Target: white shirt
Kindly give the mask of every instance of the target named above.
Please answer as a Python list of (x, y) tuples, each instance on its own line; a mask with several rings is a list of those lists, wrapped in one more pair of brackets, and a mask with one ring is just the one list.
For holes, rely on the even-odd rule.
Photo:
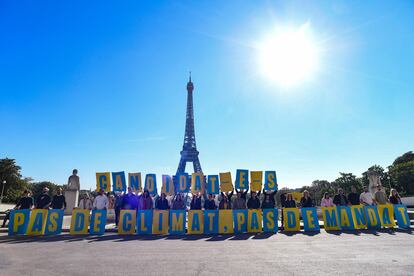
[(373, 203), (373, 197), (371, 193), (369, 192), (364, 192), (362, 193), (361, 193), (360, 197), (360, 201), (365, 204), (370, 205), (374, 204)]
[(106, 195), (99, 195), (94, 199), (93, 206), (93, 207), (99, 210), (106, 209), (108, 209), (108, 199)]

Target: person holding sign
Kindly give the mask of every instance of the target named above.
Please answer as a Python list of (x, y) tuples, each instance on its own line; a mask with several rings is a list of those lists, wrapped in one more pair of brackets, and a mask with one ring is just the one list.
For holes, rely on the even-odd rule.
[(355, 186), (351, 186), (351, 193), (348, 194), (348, 200), (351, 205), (358, 205), (360, 204), (360, 200), (359, 195), (356, 191), (357, 191)]
[(121, 209), (124, 210), (137, 210), (139, 207), (139, 201), (138, 197), (133, 191), (131, 187), (128, 187), (127, 192), (127, 193), (122, 196), (122, 200)]
[(378, 190), (375, 192), (374, 197), (377, 204), (388, 204), (389, 202), (387, 197), (385, 193), (382, 189), (382, 186), (379, 185), (377, 188)]
[(157, 198), (155, 205), (155, 209), (160, 210), (166, 210), (170, 209), (169, 203), (166, 197), (166, 195), (165, 193), (161, 193), (161, 196)]
[(347, 206), (349, 202), (347, 198), (344, 193), (343, 189), (341, 188), (338, 189), (338, 194), (335, 195), (333, 201), (333, 203), (337, 206)]
[(65, 197), (62, 193), (62, 188), (58, 188), (57, 193), (53, 198), (51, 204), (52, 209), (65, 209), (67, 204), (66, 203)]
[(38, 197), (37, 199), (36, 208), (39, 209), (49, 209), (49, 208), (51, 204), (51, 198), (48, 194), (49, 190), (49, 188), (45, 187), (43, 189), (43, 194)]
[(276, 206), (275, 196), (277, 192), (277, 190), (275, 190), (271, 192), (268, 192), (264, 190), (266, 189), (263, 189), (263, 193), (266, 200), (266, 196), (268, 195), (271, 202), (272, 201), (274, 206)]
[(243, 200), (244, 198), (245, 203), (247, 200), (247, 194), (249, 190), (249, 188), (247, 188), (244, 192), (241, 188), (240, 190), (236, 189), (235, 189), (237, 194), (240, 194), (240, 196)]
[[(222, 210), (228, 210), (232, 209), (231, 204), (232, 206), (231, 201), (226, 194), (222, 193), (222, 197), (219, 203), (219, 209)], [(233, 192), (230, 193), (233, 194)]]
[(314, 205), (308, 191), (306, 189), (303, 193), (303, 197), (301, 199), (300, 203), (302, 208), (306, 208), (313, 207)]
[(237, 194), (237, 196), (233, 203), (232, 204), (232, 208), (233, 210), (246, 209), (246, 202), (244, 198), (242, 196), (242, 192), (240, 192), (236, 190)]
[(209, 194), (207, 199), (205, 200), (204, 205), (204, 209), (207, 210), (216, 210), (217, 208), (215, 201), (212, 194)]
[(275, 204), (274, 199), (272, 202), (270, 194), (264, 193), (264, 197), (265, 197), (261, 205), (261, 209), (273, 209), (275, 208)]
[(401, 199), (397, 191), (395, 190), (397, 189), (391, 189), (389, 199), (390, 203), (394, 205), (400, 205), (402, 204)]
[(373, 205), (375, 203), (374, 200), (373, 196), (372, 195), (370, 191), (369, 193), (369, 188), (368, 186), (364, 186), (364, 191), (360, 196), (360, 200), (361, 204), (366, 205)]
[(104, 189), (100, 189), (99, 193), (97, 196), (94, 200), (93, 205), (93, 209), (96, 210), (107, 210), (108, 208), (108, 199), (105, 193)]
[(140, 210), (149, 210), (153, 209), (153, 200), (148, 190), (144, 190), (144, 192), (141, 196), (139, 202), (140, 202), (139, 207)]
[(186, 210), (186, 205), (183, 199), (181, 193), (177, 194), (175, 198), (171, 207), (172, 210)]
[(201, 210), (201, 206), (202, 204), (201, 200), (201, 196), (198, 192), (198, 194), (194, 194), (192, 195), (192, 199), (190, 205), (190, 210)]
[(325, 192), (323, 197), (321, 201), (321, 207), (331, 207), (335, 206), (332, 199), (327, 192)]
[(293, 198), (292, 194), (290, 193), (288, 193), (286, 199), (284, 208), (294, 208), (298, 207), (296, 206), (296, 202)]
[(260, 190), (258, 194), (257, 195), (255, 191), (252, 191), (251, 194), (251, 196), (247, 202), (247, 208), (250, 209), (260, 209), (260, 205), (261, 205), (259, 197), (261, 192)]

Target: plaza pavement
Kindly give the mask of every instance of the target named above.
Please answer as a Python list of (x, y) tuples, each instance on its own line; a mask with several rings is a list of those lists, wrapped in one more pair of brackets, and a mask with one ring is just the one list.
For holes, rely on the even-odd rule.
[(171, 236), (144, 235), (121, 236), (110, 231), (103, 236), (71, 236), (66, 233), (57, 236), (45, 237), (8, 237), (6, 233), (0, 233), (0, 275), (217, 275), (363, 275), (414, 275), (414, 234), (411, 230), (386, 229), (379, 231), (355, 231), (343, 232), (335, 231), (306, 234), (302, 232), (289, 234), (282, 232), (275, 234), (208, 235), (193, 235)]

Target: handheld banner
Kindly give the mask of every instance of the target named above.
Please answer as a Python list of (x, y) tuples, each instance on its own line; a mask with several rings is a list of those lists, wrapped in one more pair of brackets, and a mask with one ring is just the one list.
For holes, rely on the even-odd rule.
[(393, 205), (389, 204), (384, 204), (386, 205), (378, 205), (378, 210), (382, 227), (391, 227), (391, 228), (396, 226), (395, 223), (393, 208)]
[(261, 191), (262, 189), (262, 185), (263, 171), (251, 171), (250, 174), (250, 180), (251, 178), (250, 187), (251, 191)]
[(365, 218), (366, 216), (367, 223), (367, 227), (370, 229), (379, 229), (381, 228), (381, 224), (379, 215), (378, 211), (377, 206), (364, 206)]
[(243, 233), (247, 232), (247, 216), (248, 218), (247, 210), (233, 210), (234, 231), (236, 233)]
[(234, 233), (233, 222), (232, 210), (219, 210), (219, 233), (222, 234), (227, 234)]
[(276, 209), (263, 209), (263, 230), (264, 232), (268, 232), (277, 233), (278, 229), (278, 209), (274, 208)]
[(283, 209), (284, 223), (284, 230), (287, 231), (300, 231), (300, 221), (299, 210), (296, 208), (285, 208)]
[(186, 213), (186, 210), (170, 210), (170, 226), (169, 233), (172, 234), (179, 234), (177, 235), (185, 234)]
[(338, 218), (338, 215), (336, 207), (335, 206), (333, 207), (322, 207), (322, 213), (323, 217), (324, 225), (325, 230), (329, 231), (330, 230), (340, 230)]
[(366, 229), (367, 227), (367, 221), (366, 219), (364, 210), (363, 205), (354, 205), (350, 207), (353, 215), (354, 223), (356, 229)]
[(317, 209), (314, 207), (310, 207), (312, 208), (303, 208), (301, 209), (303, 222), (305, 232), (310, 231), (315, 231), (319, 232), (320, 230), (319, 220), (318, 218)]
[(265, 171), (265, 180), (264, 189), (266, 190), (275, 191), (278, 189), (276, 173), (275, 171)]
[(194, 194), (199, 193), (204, 194), (205, 190), (204, 188), (205, 186), (203, 173), (193, 173), (191, 179), (191, 192)]
[(157, 194), (157, 188), (156, 175), (154, 174), (146, 174), (145, 182), (145, 186), (144, 190), (146, 190), (150, 193), (149, 194), (153, 196)]
[(33, 209), (30, 216), (29, 223), (27, 229), (27, 235), (43, 235), (46, 223), (48, 210), (46, 209)]
[(112, 172), (112, 177), (113, 187), (112, 191), (115, 192), (119, 191), (120, 192), (125, 192), (126, 190), (126, 185), (125, 172), (123, 171), (119, 172)]
[(10, 215), (10, 221), (8, 227), (8, 235), (12, 236), (13, 235), (24, 235), (26, 232), (29, 221), (30, 214), (30, 210), (28, 209), (24, 209), (20, 210), (11, 210)]
[(261, 232), (262, 230), (262, 210), (258, 209), (249, 209), (248, 212), (248, 216), (247, 231), (250, 233), (254, 233)]
[(136, 227), (137, 231), (137, 234), (152, 234), (153, 210), (138, 210), (137, 217), (137, 223)]
[(135, 233), (136, 221), (136, 210), (121, 210), (120, 213), (120, 218), (118, 226), (118, 234), (125, 235), (130, 235)]
[(248, 188), (249, 181), (248, 177), (249, 171), (244, 169), (237, 169), (236, 173), (236, 177), (235, 188), (238, 189), (247, 190)]
[(232, 181), (231, 174), (230, 172), (226, 172), (224, 173), (219, 173), (220, 181), (220, 190), (223, 192), (229, 192), (233, 191), (233, 185)]
[(128, 173), (129, 185), (129, 187), (131, 187), (134, 193), (138, 193), (142, 192), (142, 188), (141, 173)]
[(354, 220), (351, 209), (349, 206), (337, 206), (338, 217), (339, 223), (341, 230), (353, 230), (355, 229)]
[(169, 222), (168, 224), (169, 218), (169, 211), (167, 210), (154, 210), (153, 212), (153, 216), (152, 233), (155, 234), (167, 234), (169, 229)]
[(79, 209), (75, 209), (72, 211), (72, 215), (70, 229), (70, 234), (73, 235), (77, 235), (86, 234), (88, 233), (88, 229), (90, 218), (90, 212), (89, 210)]
[(177, 181), (176, 188), (177, 193), (188, 193), (189, 191), (189, 177), (188, 173), (178, 173), (176, 176)]
[(394, 215), (397, 221), (398, 227), (403, 229), (407, 229), (410, 228), (410, 220), (408, 215), (407, 208), (405, 205), (394, 205)]
[(110, 192), (111, 188), (111, 185), (110, 172), (105, 172), (101, 173), (96, 173), (96, 190), (98, 191), (102, 189), (106, 192)]
[(207, 192), (207, 194), (215, 194), (213, 195), (219, 194), (219, 179), (218, 175), (208, 175)]
[(166, 195), (170, 196), (174, 194), (174, 185), (172, 177), (169, 175), (162, 175), (162, 186), (161, 193), (165, 193)]
[(90, 223), (90, 234), (97, 235), (102, 235), (105, 233), (105, 229), (107, 216), (107, 210), (92, 210), (91, 218)]
[(219, 230), (219, 211), (217, 210), (204, 210), (204, 234), (217, 234)]
[(189, 210), (188, 215), (188, 234), (203, 234), (204, 232), (204, 214), (202, 210)]
[(44, 234), (45, 235), (57, 235), (61, 234), (62, 230), (63, 218), (64, 214), (64, 210), (58, 209), (50, 209), (48, 212), (45, 229)]

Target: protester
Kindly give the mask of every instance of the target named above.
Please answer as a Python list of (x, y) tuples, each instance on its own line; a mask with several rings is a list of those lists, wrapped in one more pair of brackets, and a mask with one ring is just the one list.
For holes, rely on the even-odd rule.
[(374, 197), (374, 198), (378, 205), (379, 204), (383, 205), (384, 204), (388, 204), (389, 202), (389, 201), (386, 194), (385, 193), (382, 189), (382, 186), (379, 185), (377, 188), (378, 190), (375, 192)]
[(284, 226), (284, 220), (283, 209), (286, 208), (286, 192), (282, 192), (280, 195), (281, 212), (281, 226), (282, 230)]
[(42, 194), (37, 198), (36, 207), (38, 209), (49, 209), (49, 208), (51, 204), (51, 198), (48, 194), (49, 190), (49, 188), (45, 187), (43, 189), (43, 194)]
[(402, 204), (401, 198), (400, 197), (397, 191), (395, 190), (397, 189), (391, 189), (390, 193), (389, 200), (390, 203), (395, 205)]
[(32, 209), (34, 205), (34, 203), (33, 198), (29, 195), (31, 195), (29, 190), (25, 190), (23, 193), (23, 195), (19, 200), (14, 209), (22, 210), (23, 209)]
[(175, 198), (171, 207), (171, 209), (176, 210), (186, 210), (186, 205), (183, 199), (181, 194), (177, 194), (175, 197)]
[(233, 193), (234, 195), (234, 190), (230, 191), (232, 192), (225, 192), (227, 193), (221, 192), (221, 199), (225, 198), (223, 197), (226, 196), (228, 201), (229, 203), (230, 201), (230, 205), (231, 204)]
[(293, 197), (291, 193), (288, 193), (286, 199), (285, 204), (285, 208), (295, 208), (296, 206), (296, 202)]
[(105, 196), (105, 191), (102, 189), (100, 189), (99, 193), (95, 198), (93, 204), (93, 209), (98, 210), (107, 210), (108, 208), (108, 199), (106, 195)]
[(144, 193), (141, 195), (140, 200), (139, 208), (143, 210), (149, 210), (153, 209), (153, 200), (148, 190), (144, 190)]
[(364, 205), (373, 205), (375, 202), (371, 192), (369, 192), (369, 190), (368, 186), (364, 186), (364, 191), (360, 196), (360, 203)]
[(78, 208), (81, 209), (88, 210), (92, 210), (93, 206), (93, 204), (88, 194), (86, 192), (84, 195), (83, 193), (81, 200), (80, 200)]
[(301, 199), (300, 203), (302, 208), (304, 208), (313, 207), (314, 205), (310, 196), (309, 192), (306, 189), (303, 193), (303, 197)]
[(166, 197), (166, 195), (165, 193), (161, 193), (161, 196), (157, 198), (155, 205), (155, 208), (158, 210), (166, 210), (170, 209), (169, 203)]
[(60, 210), (66, 209), (66, 202), (65, 197), (62, 193), (62, 188), (58, 188), (57, 190), (57, 194), (53, 197), (51, 204), (52, 209), (62, 209)]
[(204, 205), (204, 209), (207, 210), (216, 210), (217, 208), (214, 197), (213, 198), (213, 194), (209, 194), (207, 199), (205, 200)]
[(351, 205), (359, 205), (360, 203), (360, 198), (359, 194), (358, 194), (355, 186), (351, 186), (351, 193), (348, 194), (348, 200)]
[[(229, 198), (227, 194), (221, 193), (222, 195), (222, 197), (219, 203), (219, 209), (222, 210), (227, 210), (232, 209), (231, 199), (230, 201)], [(231, 196), (233, 193), (234, 192), (231, 192)]]
[(272, 195), (264, 192), (264, 199), (261, 205), (261, 209), (271, 209), (275, 208), (275, 203), (273, 198), (273, 202), (271, 199)]
[(3, 220), (2, 226), (0, 227), (4, 228), (6, 227), (6, 223), (10, 220), (10, 215), (11, 209), (9, 209), (5, 211), (5, 216)]
[(246, 202), (244, 198), (242, 197), (243, 193), (236, 190), (237, 196), (235, 200), (233, 201), (232, 205), (232, 209), (235, 210), (242, 209), (246, 209)]
[(243, 198), (246, 203), (247, 199), (247, 194), (249, 190), (249, 187), (247, 190), (243, 191), (244, 190), (239, 190), (235, 189), (236, 191), (236, 193), (240, 193), (242, 200)]
[(192, 199), (190, 205), (190, 209), (193, 210), (201, 210), (202, 204), (201, 195), (199, 194), (193, 194)]
[(270, 195), (269, 196), (270, 201), (272, 201), (274, 206), (276, 206), (275, 196), (277, 192), (277, 190), (270, 192), (265, 191), (265, 189), (263, 189), (264, 198), (266, 198), (266, 195)]
[(127, 193), (123, 195), (122, 200), (121, 209), (126, 210), (138, 210), (139, 202), (137, 195), (133, 192), (131, 187), (128, 187), (127, 192)]
[(119, 191), (115, 193), (115, 201), (114, 205), (115, 217), (115, 225), (118, 226), (120, 217), (120, 212), (122, 208), (123, 202), (123, 194)]
[(115, 209), (115, 197), (113, 193), (110, 193), (107, 195), (108, 199), (108, 209)]
[(327, 192), (325, 192), (323, 197), (321, 201), (321, 207), (331, 207), (335, 206), (332, 199)]
[(251, 197), (248, 199), (247, 204), (247, 208), (250, 209), (260, 209), (261, 205), (259, 197), (260, 193), (260, 190), (258, 196), (255, 191), (252, 191), (251, 193)]
[(335, 195), (333, 201), (333, 203), (337, 206), (345, 206), (349, 204), (349, 202), (347, 198), (344, 193), (343, 189), (341, 188), (338, 189), (338, 194)]

